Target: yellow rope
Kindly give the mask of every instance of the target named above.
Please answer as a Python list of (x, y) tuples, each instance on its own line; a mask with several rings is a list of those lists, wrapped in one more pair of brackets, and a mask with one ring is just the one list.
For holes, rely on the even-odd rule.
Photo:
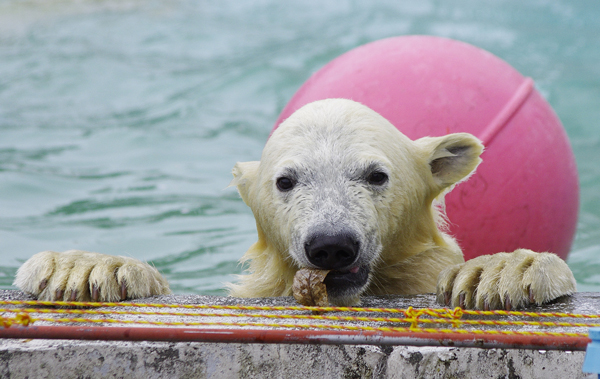
[(456, 328), (458, 324), (475, 325), (523, 326), (568, 327), (600, 327), (600, 323), (543, 322), (527, 321), (472, 320), (462, 320), (438, 318), (429, 319), (419, 318), (421, 315), (426, 314), (424, 309), (415, 310), (411, 308), (406, 310), (407, 318), (344, 316), (322, 315), (273, 314), (231, 313), (195, 313), (173, 312), (129, 311), (99, 310), (75, 309), (41, 309), (37, 308), (31, 309), (5, 308), (0, 308), (0, 312), (18, 313), (63, 314), (115, 315), (172, 316), (195, 317), (219, 317), (285, 319), (318, 320), (345, 321), (379, 322), (396, 323), (410, 323), (412, 328), (416, 328), (419, 323), (430, 323), (451, 324)]
[[(563, 327), (589, 327), (600, 326), (600, 323), (590, 323), (486, 320), (466, 320), (461, 318), (465, 315), (492, 316), (516, 316), (523, 317), (597, 319), (600, 315), (564, 313), (501, 311), (481, 311), (441, 308), (425, 308), (417, 309), (410, 307), (406, 309), (385, 308), (336, 307), (276, 306), (159, 304), (149, 303), (120, 303), (0, 300), (1, 305), (79, 307), (86, 307), (87, 309), (75, 308), (0, 308), (0, 313), (17, 314), (12, 318), (0, 316), (0, 326), (7, 328), (14, 324), (27, 325), (37, 321), (60, 323), (88, 323), (131, 324), (165, 326), (221, 326), (320, 329), (335, 330), (402, 332), (448, 333), (566, 337), (586, 337), (587, 333), (552, 332), (546, 331), (483, 330), (459, 329), (461, 325)], [(383, 323), (408, 323), (410, 327), (382, 326), (371, 326), (340, 324), (297, 324), (264, 322), (226, 321), (207, 321), (173, 322), (141, 320), (120, 320), (109, 318), (35, 318), (31, 314), (105, 315), (171, 316), (202, 317), (258, 318), (288, 320), (305, 320), (352, 321)], [(405, 317), (381, 317), (266, 313), (246, 313), (249, 311), (266, 311), (270, 312), (299, 311), (383, 313), (400, 314)], [(193, 312), (109, 310), (88, 309), (98, 307), (124, 307), (147, 308), (188, 309), (200, 310), (237, 311), (237, 313), (227, 312), (208, 313), (204, 312)], [(451, 324), (454, 329), (432, 328), (422, 328), (419, 324)]]
[[(405, 314), (408, 309), (392, 308), (372, 308), (350, 307), (319, 307), (297, 306), (253, 306), (231, 305), (181, 304), (143, 303), (119, 302), (77, 302), (55, 301), (23, 300), (0, 300), (0, 305), (18, 305), (41, 306), (92, 307), (125, 307), (148, 308), (173, 308), (196, 309), (235, 310), (268, 311), (309, 311), (332, 312), (362, 312), (385, 313), (401, 313)], [(441, 314), (449, 314), (448, 311), (457, 313), (457, 309), (465, 315), (495, 316), (493, 315), (506, 316), (537, 317), (568, 318), (600, 318), (600, 315), (577, 314), (571, 313), (563, 313), (506, 311), (498, 310), (492, 311), (464, 310), (457, 307), (453, 311), (446, 308), (422, 308), (426, 314), (437, 317)]]

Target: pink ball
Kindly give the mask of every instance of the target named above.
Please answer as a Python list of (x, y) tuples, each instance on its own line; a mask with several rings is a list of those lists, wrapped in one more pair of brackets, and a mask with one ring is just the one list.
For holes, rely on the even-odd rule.
[(465, 259), (521, 248), (552, 252), (566, 260), (575, 234), (579, 197), (578, 179), (575, 159), (566, 134), (559, 120), (549, 105), (535, 89), (532, 79), (524, 77), (508, 64), (490, 53), (462, 42), (430, 36), (408, 36), (380, 40), (354, 49), (333, 60), (309, 78), (296, 93), (279, 116), (274, 129), (293, 112), (307, 103), (326, 98), (348, 98), (364, 104), (381, 114), (411, 139), (460, 132), (472, 133), (483, 141), (486, 149), (482, 156), (483, 162), (468, 181), (459, 185), (446, 197), (447, 213), (451, 223), (450, 230), (463, 248)]

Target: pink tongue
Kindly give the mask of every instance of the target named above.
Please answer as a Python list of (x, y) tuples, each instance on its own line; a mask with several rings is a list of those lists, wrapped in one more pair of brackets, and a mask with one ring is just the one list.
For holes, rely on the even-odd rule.
[(357, 273), (359, 271), (359, 267), (357, 266), (355, 267), (350, 269), (349, 272), (352, 273)]

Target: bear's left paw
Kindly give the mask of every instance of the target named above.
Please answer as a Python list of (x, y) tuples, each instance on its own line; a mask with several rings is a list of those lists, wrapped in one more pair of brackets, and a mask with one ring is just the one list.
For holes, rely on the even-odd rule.
[(576, 283), (572, 273), (565, 262), (556, 255), (549, 253), (538, 253), (525, 249), (519, 249), (511, 253), (500, 253), (492, 255), (479, 256), (464, 263), (450, 267), (440, 273), (437, 284), (437, 301), (442, 304), (454, 307), (458, 306), (464, 309), (479, 309), (483, 310), (498, 309), (508, 310), (522, 308), (531, 304), (541, 305), (562, 296), (573, 294), (576, 290)]

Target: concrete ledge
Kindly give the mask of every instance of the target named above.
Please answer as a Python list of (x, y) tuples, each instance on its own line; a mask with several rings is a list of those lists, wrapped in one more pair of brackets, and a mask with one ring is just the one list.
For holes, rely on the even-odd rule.
[[(7, 378), (269, 378), (477, 378), (597, 378), (581, 372), (585, 352), (434, 347), (347, 345), (246, 344), (180, 342), (121, 342), (99, 341), (0, 339), (0, 378)], [(162, 296), (138, 301), (180, 304), (199, 304), (294, 305), (293, 298), (258, 299), (242, 299), (200, 296)], [(540, 311), (600, 314), (600, 293), (580, 293), (540, 309), (532, 307), (532, 311)], [(363, 305), (377, 307), (436, 307), (433, 295), (404, 297), (366, 298)], [(28, 299), (26, 295), (17, 291), (0, 291), (0, 299)]]

